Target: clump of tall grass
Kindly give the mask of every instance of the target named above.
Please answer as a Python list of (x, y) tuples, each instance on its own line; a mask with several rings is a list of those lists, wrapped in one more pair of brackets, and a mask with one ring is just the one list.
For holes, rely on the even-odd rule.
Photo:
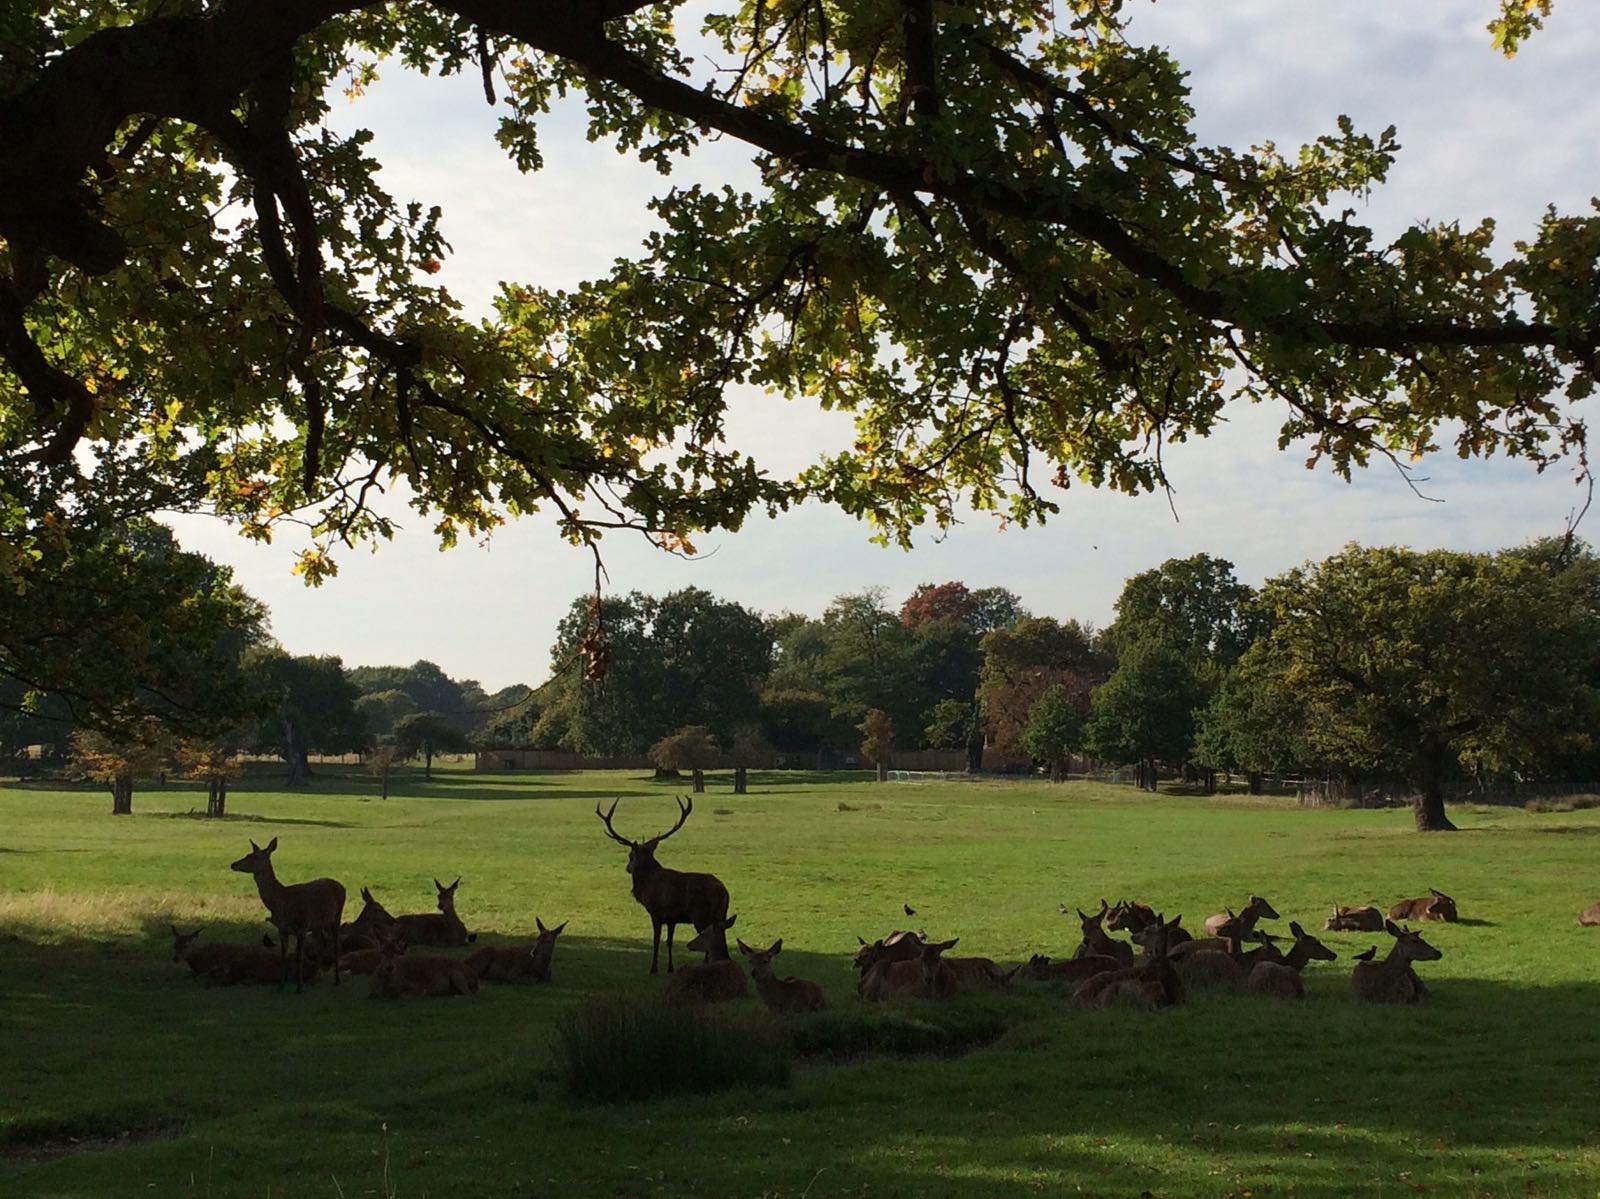
[(83, 892), (46, 889), (0, 894), (0, 927), (33, 941), (52, 942), (65, 938), (143, 934), (152, 927), (161, 928), (168, 922), (181, 924), (260, 923), (263, 910), (256, 896), (207, 896), (181, 891), (156, 891), (134, 890)]
[(700, 1006), (676, 999), (653, 996), (601, 997), (578, 1004), (559, 1019), (556, 1032), (557, 1072), (570, 1096), (602, 1102), (633, 1102), (673, 1093), (707, 1093), (737, 1088), (787, 1085), (791, 1076), (790, 1047), (783, 1029), (766, 1010), (748, 1006)]

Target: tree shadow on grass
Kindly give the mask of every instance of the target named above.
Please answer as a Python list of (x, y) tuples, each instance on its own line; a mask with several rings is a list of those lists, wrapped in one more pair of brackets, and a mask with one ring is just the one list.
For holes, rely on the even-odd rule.
[(296, 826), (312, 826), (345, 829), (357, 827), (349, 822), (324, 819), (264, 816), (247, 813), (229, 812), (217, 817), (201, 810), (191, 809), (187, 811), (158, 813), (162, 818), (187, 819), (220, 823), (228, 822)]

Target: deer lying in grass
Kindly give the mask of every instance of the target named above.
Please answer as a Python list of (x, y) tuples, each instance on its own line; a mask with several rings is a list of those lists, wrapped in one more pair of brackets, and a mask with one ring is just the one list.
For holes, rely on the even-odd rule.
[(1397, 926), (1390, 920), (1384, 927), (1396, 941), (1382, 961), (1357, 961), (1352, 977), (1352, 988), (1357, 998), (1368, 1002), (1387, 1003), (1415, 1003), (1426, 997), (1428, 990), (1411, 966), (1415, 961), (1439, 960), (1442, 956), (1441, 952), (1423, 940), (1420, 933)]
[(678, 798), (680, 815), (672, 829), (646, 841), (635, 843), (614, 831), (612, 820), (618, 800), (613, 802), (610, 811), (602, 813), (597, 801), (596, 814), (602, 819), (608, 837), (630, 848), (626, 869), (632, 877), (632, 895), (650, 914), (653, 927), (653, 948), (650, 974), (657, 973), (662, 928), (667, 928), (668, 974), (673, 973), (673, 936), (677, 924), (687, 923), (702, 931), (727, 919), (729, 895), (721, 881), (709, 873), (683, 872), (662, 867), (654, 857), (659, 844), (679, 830), (692, 812), (692, 799)]
[(548, 929), (536, 915), (538, 937), (533, 945), (513, 948), (483, 947), (465, 959), (467, 964), (481, 981), (527, 984), (550, 982), (550, 969), (555, 941), (566, 926), (566, 922)]
[(1197, 938), (1169, 947), (1168, 955), (1183, 981), (1191, 987), (1205, 987), (1211, 985), (1237, 985), (1243, 983), (1248, 973), (1244, 961), (1243, 942), (1247, 935), (1252, 941), (1264, 935), (1251, 928), (1246, 928), (1243, 918), (1235, 916), (1219, 927), (1220, 936)]
[(772, 960), (782, 949), (783, 942), (780, 937), (765, 950), (754, 949), (738, 939), (737, 946), (744, 956), (759, 995), (768, 1008), (779, 1013), (817, 1011), (824, 1009), (825, 1001), (821, 987), (816, 983), (791, 976), (779, 979), (772, 970)]
[(1260, 919), (1276, 919), (1280, 916), (1265, 898), (1252, 894), (1248, 898), (1247, 903), (1235, 917), (1231, 909), (1223, 913), (1208, 917), (1203, 926), (1207, 936), (1221, 936), (1217, 929), (1234, 918), (1242, 922), (1243, 930), (1239, 935), (1246, 936)]
[(1302, 977), (1304, 966), (1311, 960), (1334, 961), (1337, 955), (1319, 940), (1303, 930), (1297, 922), (1291, 922), (1290, 929), (1295, 939), (1292, 948), (1285, 954), (1279, 955), (1280, 960), (1259, 960), (1252, 968), (1248, 977), (1248, 986), (1252, 991), (1284, 998), (1304, 998), (1304, 985)]
[(913, 960), (919, 957), (925, 939), (920, 933), (906, 930), (897, 930), (869, 944), (858, 935), (859, 946), (852, 960), (852, 966), (859, 973), (858, 988), (872, 968), (880, 962)]
[(279, 988), (289, 978), (288, 941), (291, 936), (295, 939), (295, 991), (301, 991), (305, 973), (305, 936), (313, 931), (333, 947), (332, 962), (335, 985), (339, 982), (338, 934), (346, 894), (344, 886), (331, 878), (321, 878), (301, 883), (284, 885), (276, 877), (270, 857), (279, 843), (276, 837), (264, 848), (251, 841), (251, 852), (231, 864), (231, 870), (253, 874), (261, 898), (269, 913), (269, 920), (278, 931), (280, 957)]
[(1122, 963), (1116, 959), (1105, 955), (1087, 955), (1083, 957), (1063, 960), (1053, 960), (1043, 955), (1034, 955), (1021, 968), (1022, 976), (1032, 980), (1076, 984), (1094, 976), (1123, 968)]
[(872, 1002), (902, 998), (950, 998), (956, 993), (958, 985), (954, 974), (941, 958), (943, 953), (958, 943), (957, 939), (938, 943), (922, 943), (917, 957), (909, 960), (880, 961), (872, 967), (861, 981), (860, 992), (863, 998)]
[(686, 946), (687, 950), (705, 953), (705, 961), (680, 968), (668, 981), (667, 994), (699, 1003), (720, 1002), (740, 998), (749, 993), (744, 971), (731, 959), (725, 933), (734, 926), (737, 916), (733, 915), (704, 927)]
[(476, 940), (475, 935), (469, 933), (455, 910), (455, 893), (461, 881), (459, 877), (446, 888), (435, 878), (437, 913), (405, 914), (394, 918), (394, 930), (410, 945), (422, 945), (444, 947), (460, 947)]
[(1100, 1007), (1125, 1004), (1143, 1007), (1163, 1008), (1182, 1003), (1185, 997), (1185, 987), (1168, 954), (1166, 933), (1172, 926), (1158, 914), (1145, 959), (1138, 965), (1098, 974), (1079, 984), (1073, 991), (1074, 1000)]
[(1600, 926), (1600, 901), (1597, 901), (1578, 916), (1578, 922), (1579, 926)]
[(1188, 943), (1194, 940), (1189, 932), (1181, 928), (1181, 915), (1170, 922), (1155, 921), (1132, 933), (1132, 939), (1144, 952), (1149, 953), (1151, 945), (1164, 927), (1166, 935), (1169, 953), (1179, 945)]
[(1384, 915), (1377, 909), (1370, 906), (1347, 907), (1334, 904), (1333, 915), (1325, 922), (1324, 931), (1381, 931), (1384, 924)]
[(1430, 896), (1402, 900), (1391, 908), (1388, 915), (1389, 921), (1403, 921), (1407, 920), (1457, 922), (1458, 914), (1454, 899), (1440, 891), (1430, 888)]
[(1157, 922), (1156, 912), (1148, 905), (1120, 898), (1118, 904), (1106, 908), (1106, 902), (1102, 897), (1102, 908), (1106, 911), (1105, 928), (1109, 931), (1128, 931), (1136, 943), (1141, 931), (1154, 926)]
[(373, 896), (368, 888), (362, 887), (360, 894), (364, 905), (355, 920), (341, 925), (340, 932), (341, 951), (376, 949), (380, 947), (380, 934), (394, 930), (396, 919)]
[[(241, 983), (278, 983), (281, 973), (279, 954), (273, 951), (269, 940), (267, 945), (214, 942), (197, 945), (193, 943), (204, 933), (203, 927), (191, 933), (181, 933), (169, 923), (173, 939), (173, 962), (186, 962), (195, 976), (203, 978), (207, 987), (233, 985)], [(315, 982), (318, 967), (315, 962), (308, 962), (305, 982)]]
[(369, 993), (370, 998), (444, 997), (475, 994), (479, 988), (478, 978), (462, 959), (408, 953), (403, 936), (386, 937), (380, 951), (380, 961), (370, 978)]
[(1106, 932), (1102, 923), (1110, 910), (1102, 899), (1102, 906), (1098, 914), (1088, 915), (1078, 908), (1077, 913), (1080, 919), (1082, 938), (1074, 953), (1074, 957), (1097, 955), (1113, 957), (1127, 967), (1133, 964), (1133, 949), (1130, 943), (1111, 938)]

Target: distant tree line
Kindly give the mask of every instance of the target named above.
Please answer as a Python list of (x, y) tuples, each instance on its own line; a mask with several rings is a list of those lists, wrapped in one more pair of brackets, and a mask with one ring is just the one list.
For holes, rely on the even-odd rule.
[(875, 586), (839, 596), (819, 615), (765, 615), (702, 590), (576, 598), (558, 628), (545, 683), (489, 692), (430, 663), (346, 668), (337, 656), (294, 656), (269, 638), (266, 610), (205, 557), (184, 552), (161, 525), (132, 521), (116, 534), (79, 542), (64, 530), (54, 548), (75, 587), (0, 603), (0, 753), (36, 746), (111, 788), (115, 811), (130, 811), (132, 779), (162, 773), (206, 782), (209, 810), (221, 813), (240, 752), (280, 756), (293, 784), (310, 777), (312, 756), (364, 750), (389, 763), (479, 748), (543, 748), (606, 756), (648, 754), (664, 770), (689, 771), (697, 789), (709, 765), (731, 763), (742, 791), (749, 767), (782, 756), (791, 765), (826, 768), (864, 759), (885, 771), (897, 750), (956, 749), (975, 773), (987, 754), (1032, 761), (1059, 781), (1077, 759), (1130, 767), (1139, 787), (1175, 776), (1208, 790), (1223, 771), (1257, 788), (1267, 776), (1311, 776), (1342, 781), (1400, 780), (1413, 795), (1419, 829), (1449, 828), (1443, 799), (1450, 790), (1516, 780), (1593, 779), (1599, 765), (1591, 731), (1600, 712), (1600, 564), (1582, 543), (1558, 539), (1491, 554), (1357, 547), (1286, 572), (1256, 590), (1236, 580), (1230, 563), (1204, 554), (1171, 560), (1127, 580), (1108, 628), (1032, 615), (1008, 589), (925, 583), (896, 606)]

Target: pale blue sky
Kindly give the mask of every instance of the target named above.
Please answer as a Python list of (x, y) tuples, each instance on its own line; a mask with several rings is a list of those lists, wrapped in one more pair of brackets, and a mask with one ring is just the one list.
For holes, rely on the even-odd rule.
[[(1204, 551), (1229, 559), (1250, 584), (1350, 542), (1489, 550), (1561, 530), (1578, 497), (1570, 474), (1505, 463), (1424, 462), (1424, 491), (1442, 502), (1418, 500), (1389, 466), (1376, 466), (1350, 484), (1302, 468), (1304, 453), (1276, 451), (1277, 412), (1246, 408), (1207, 441), (1172, 448), (1166, 459), (1176, 487), (1177, 521), (1162, 496), (1132, 498), (1073, 489), (1047, 527), (998, 532), (991, 517), (975, 517), (938, 543), (926, 536), (912, 553), (870, 546), (866, 529), (836, 512), (812, 506), (771, 521), (755, 516), (740, 534), (705, 536), (701, 561), (683, 561), (616, 534), (604, 544), (611, 588), (659, 594), (693, 584), (760, 610), (819, 613), (834, 595), (882, 584), (896, 603), (922, 581), (1008, 586), (1036, 613), (1106, 623), (1125, 577), (1170, 558)], [(1331, 129), (1342, 112), (1373, 134), (1393, 122), (1404, 149), (1387, 185), (1360, 208), (1362, 218), (1389, 235), (1416, 219), (1497, 219), (1504, 244), (1531, 231), (1546, 204), (1579, 212), (1597, 190), (1600, 96), (1590, 83), (1600, 55), (1600, 4), (1560, 4), (1546, 32), (1509, 63), (1492, 51), (1485, 28), (1492, 0), (1437, 0), (1424, 6), (1380, 0), (1287, 4), (1277, 0), (1163, 0), (1130, 5), (1136, 34), (1169, 46), (1190, 71), (1200, 137), (1215, 142), (1293, 146)], [(438, 552), (423, 519), (412, 517), (399, 537), (375, 552), (344, 550), (337, 579), (314, 591), (292, 579), (293, 529), (269, 547), (252, 546), (204, 518), (178, 521), (182, 543), (233, 565), (241, 582), (271, 607), (274, 633), (293, 653), (339, 653), (348, 665), (410, 662), (423, 656), (490, 689), (544, 678), (556, 623), (573, 598), (593, 586), (590, 556), (561, 542), (546, 519), (530, 517), (498, 533), (491, 544)], [(521, 177), (500, 157), (477, 79), (413, 80), (396, 70), (336, 121), (374, 129), (386, 186), (399, 198), (441, 204), (454, 253), (442, 277), (471, 311), (480, 310), (500, 277), (568, 286), (631, 251), (650, 224), (644, 206), (657, 172), (585, 142), (574, 122), (553, 121), (545, 137), (546, 171)], [(740, 401), (733, 421), (739, 444), (780, 474), (850, 441), (845, 421), (754, 393)], [(741, 180), (748, 169), (734, 147), (715, 147), (692, 177)]]

